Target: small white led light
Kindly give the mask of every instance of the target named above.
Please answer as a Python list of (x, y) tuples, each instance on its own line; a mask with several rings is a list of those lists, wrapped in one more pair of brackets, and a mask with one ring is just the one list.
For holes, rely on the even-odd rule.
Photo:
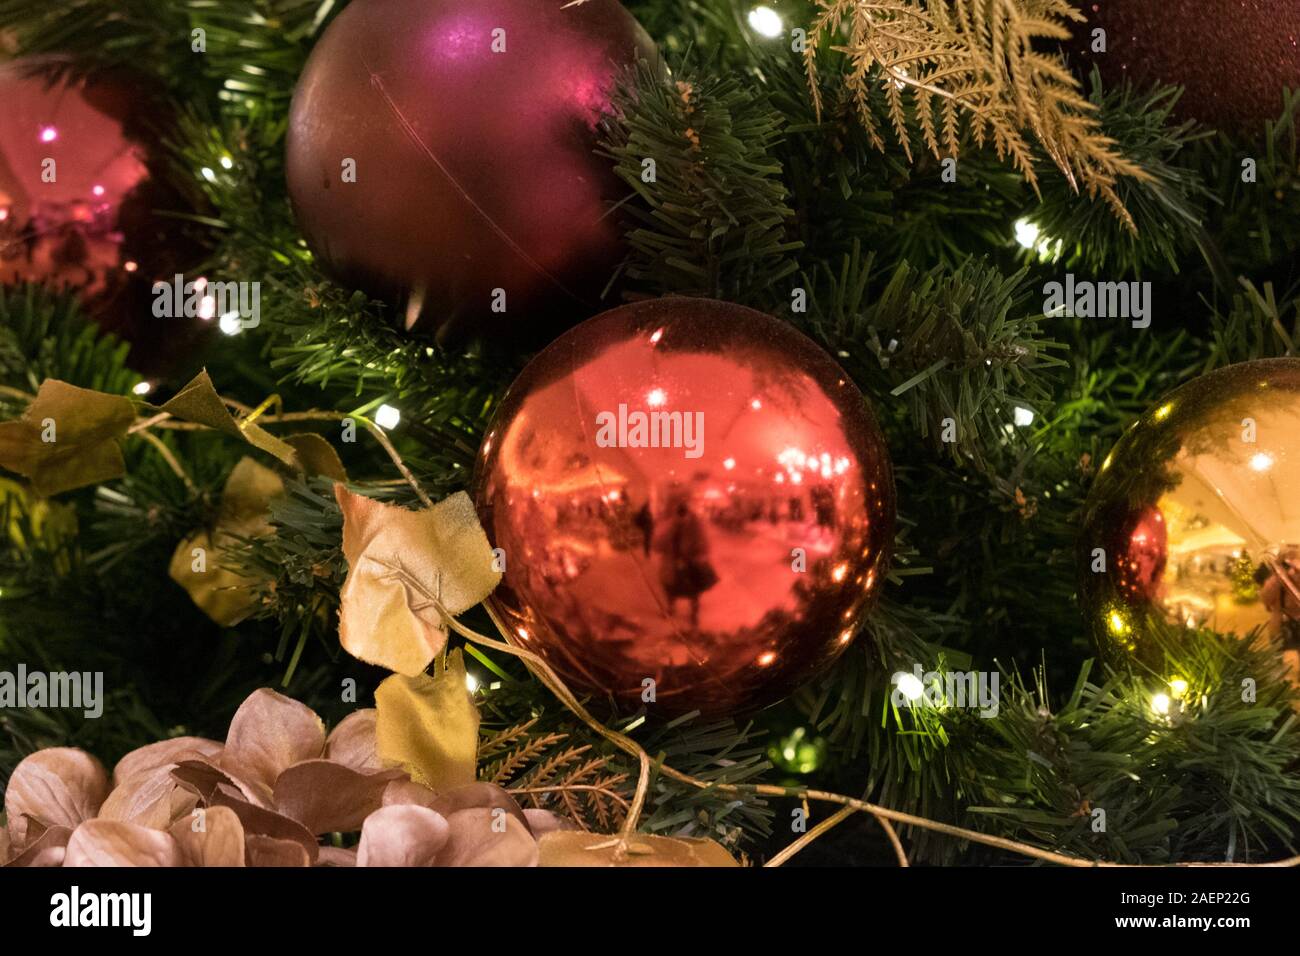
[(764, 5), (756, 7), (749, 12), (747, 19), (751, 28), (761, 35), (770, 38), (779, 37), (783, 31), (783, 23), (779, 14), (772, 8)]
[(921, 698), (924, 690), (924, 686), (919, 678), (913, 674), (905, 672), (898, 672), (894, 678), (894, 682), (903, 696), (910, 701), (915, 701)]
[(1021, 218), (1015, 222), (1014, 227), (1016, 240), (1023, 248), (1032, 249), (1038, 244), (1040, 229), (1036, 224), (1027, 219)]

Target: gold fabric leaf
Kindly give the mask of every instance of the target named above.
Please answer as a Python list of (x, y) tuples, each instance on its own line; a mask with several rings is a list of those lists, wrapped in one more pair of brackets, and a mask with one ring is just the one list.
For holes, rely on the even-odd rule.
[(229, 435), (243, 439), (255, 447), (272, 455), (295, 470), (301, 470), (296, 452), (290, 444), (272, 435), (255, 423), (241, 423), (234, 418), (217, 392), (207, 372), (203, 370), (159, 409), (175, 418), (204, 425)]
[[(47, 379), (20, 419), (0, 423), (0, 465), (30, 479), (33, 490), (43, 497), (117, 478), (124, 474), (124, 463), (119, 443), (135, 419), (135, 404), (128, 398), (76, 387), (55, 379)], [(53, 423), (53, 441), (47, 440), (47, 420)]]
[[(8, 525), (0, 524), (0, 543), (8, 542), (21, 551), (33, 546), (48, 552), (57, 553), (63, 545), (75, 539), (78, 533), (77, 511), (73, 505), (45, 499), (35, 494), (27, 484), (0, 476), (0, 516), (8, 515)], [(65, 574), (70, 568), (65, 559), (56, 560), (56, 570)], [(34, 540), (28, 541), (29, 532)]]
[(621, 862), (615, 862), (614, 856), (617, 848), (617, 837), (574, 830), (559, 830), (542, 834), (538, 840), (540, 857), (539, 866), (547, 867), (738, 867), (738, 863), (721, 845), (711, 839), (689, 838), (675, 838), (634, 834), (627, 855)]
[[(268, 514), (271, 501), (284, 492), (283, 481), (274, 471), (245, 456), (233, 469), (224, 487), (215, 528), (201, 530), (181, 541), (173, 555), (168, 574), (188, 592), (196, 605), (215, 622), (223, 626), (233, 626), (255, 609), (256, 601), (252, 588), (255, 580), (220, 566), (222, 550), (235, 543), (236, 537), (255, 537), (273, 533)], [(195, 548), (204, 550), (202, 570), (195, 570)]]
[(339, 482), (347, 481), (348, 477), (342, 462), (333, 446), (319, 434), (311, 433), (302, 433), (286, 436), (283, 441), (293, 448), (297, 456), (302, 471), (308, 476), (323, 476)]
[(461, 651), (457, 650), (450, 655), (447, 668), (433, 677), (423, 674), (412, 677), (396, 674), (384, 680), (376, 690), (378, 752), (385, 765), (400, 766), (417, 782), (439, 792), (470, 784), (475, 778), (479, 715), (466, 685), (466, 672)]
[(462, 613), (488, 596), (502, 577), (493, 567), (493, 553), (468, 495), (460, 492), (428, 509), (412, 511), (358, 495), (338, 484), (334, 490), (344, 517), (343, 550), (350, 570), (341, 591), (340, 642), (355, 657), (409, 677), (421, 674), (446, 645), (447, 631), (432, 598), (437, 597), (452, 615)]

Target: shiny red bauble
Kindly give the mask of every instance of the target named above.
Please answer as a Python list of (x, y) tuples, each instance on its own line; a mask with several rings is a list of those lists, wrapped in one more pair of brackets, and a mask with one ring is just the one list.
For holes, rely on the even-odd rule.
[(885, 583), (896, 513), (889, 453), (864, 397), (827, 353), (785, 323), (747, 308), (706, 299), (666, 298), (608, 310), (564, 334), (530, 363), (508, 392), (479, 452), (474, 496), (488, 537), (505, 562), (505, 578), (488, 603), (515, 642), (543, 656), (572, 688), (662, 713), (730, 714), (754, 709), (784, 696), (834, 661), (852, 641), (863, 615)]
[(595, 154), (597, 122), (606, 113), (619, 70), (657, 55), (647, 34), (615, 0), (354, 0), (326, 30), (308, 60), (292, 102), (287, 148), (287, 181), (297, 221), (323, 268), (340, 281), (396, 303), (409, 326), (435, 327), (444, 338), (484, 332), (486, 319), (527, 339), (540, 330), (548, 306), (572, 319), (592, 312), (623, 251), (611, 204), (629, 192), (614, 176), (610, 163)]
[(49, 83), (34, 71), (56, 67), (54, 61), (26, 59), (0, 66), (0, 274), (0, 284), (32, 282), (78, 291), (84, 308), (100, 326), (132, 343), (130, 362), (143, 371), (163, 369), (192, 350), (205, 327), (191, 318), (154, 318), (151, 306), (154, 280), (172, 281), (175, 274), (199, 258), (198, 246), (186, 239), (178, 217), (158, 214), (180, 208), (180, 198), (153, 174), (152, 162), (157, 154), (156, 112), (138, 81), (124, 75), (102, 75), (85, 81)]

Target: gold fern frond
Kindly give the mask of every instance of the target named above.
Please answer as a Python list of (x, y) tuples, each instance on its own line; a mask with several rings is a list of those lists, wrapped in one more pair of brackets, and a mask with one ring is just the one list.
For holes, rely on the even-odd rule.
[(550, 734), (530, 738), (503, 753), (496, 759), (485, 764), (480, 771), (480, 779), (487, 780), (498, 785), (503, 785), (517, 776), (555, 745), (564, 740), (566, 735), (560, 734)]
[[(886, 119), (910, 162), (914, 135), (909, 122), (915, 123), (922, 146), (937, 158), (957, 157), (963, 126), (977, 145), (990, 144), (1000, 158), (1010, 163), (1037, 192), (1032, 144), (1034, 140), (1061, 170), (1074, 189), (1102, 199), (1131, 231), (1137, 229), (1116, 188), (1121, 177), (1150, 180), (1149, 174), (1120, 153), (1114, 140), (1106, 136), (1080, 85), (1057, 55), (1043, 53), (1035, 44), (1066, 39), (1072, 34), (1067, 24), (1084, 18), (1067, 0), (814, 0), (816, 8), (804, 50), (804, 68), (818, 116), (824, 107), (817, 58), (820, 49), (828, 48), (845, 56), (843, 81), (868, 136), (875, 147), (884, 150), (880, 119), (871, 105), (871, 93), (883, 89)], [(902, 91), (908, 89), (914, 109), (909, 119)]]
[(537, 718), (533, 718), (491, 733), (485, 732), (479, 744), (478, 753), (480, 761), (493, 758), (508, 750), (521, 739), (529, 734), (532, 728), (537, 722)]

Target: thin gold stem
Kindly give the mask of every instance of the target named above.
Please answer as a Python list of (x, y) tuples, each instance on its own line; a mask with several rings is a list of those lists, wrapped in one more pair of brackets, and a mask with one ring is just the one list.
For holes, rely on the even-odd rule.
[[(837, 803), (847, 812), (858, 811), (870, 814), (883, 824), (890, 822), (925, 829), (1051, 863), (1073, 867), (1118, 867), (1124, 864), (1093, 860), (1041, 849), (1028, 844), (894, 810), (844, 795), (815, 789), (760, 784), (737, 785), (701, 780), (660, 763), (657, 771), (669, 778), (694, 787), (739, 795), (749, 794)], [(643, 763), (633, 807), (618, 840), (624, 850), (643, 806), (649, 782), (646, 773), (648, 754), (634, 739), (605, 726), (593, 716), (540, 656), (507, 640), (496, 640), (462, 625), (436, 598), (431, 597), (451, 629), (472, 642), (522, 659), (534, 674), (558, 699), (595, 732)], [(1173, 864), (1180, 867), (1300, 867), (1300, 854), (1280, 861), (1257, 864), (1220, 863), (1193, 863)], [(907, 859), (896, 834), (891, 826), (886, 830), (901, 860)], [(488, 606), (489, 615), (503, 637), (508, 632), (494, 611)], [(817, 832), (817, 837), (831, 828), (827, 826)], [(812, 841), (804, 839), (800, 850)]]
[[(282, 413), (283, 405), (281, 397), (277, 394), (273, 394), (267, 398), (254, 409), (247, 413), (241, 423), (241, 426), (245, 424), (251, 424), (264, 415), (268, 408), (275, 407), (278, 413)], [(272, 416), (267, 416), (268, 421)]]
[(817, 824), (793, 842), (785, 847), (764, 864), (765, 867), (779, 867), (803, 849), (825, 833), (857, 812), (855, 809), (846, 807), (839, 810)]
[(397, 468), (410, 485), (423, 505), (427, 508), (433, 507), (433, 502), (413, 474), (406, 465), (384, 431), (375, 423), (364, 417), (357, 416), (376, 440), (386, 452)]
[(12, 398), (29, 403), (35, 399), (34, 396), (19, 389), (8, 386), (0, 385), (0, 394)]
[(148, 418), (138, 420), (128, 429), (127, 434), (130, 435), (143, 432), (153, 427), (167, 427), (166, 424), (171, 418), (170, 413), (162, 412)]
[(162, 440), (150, 432), (145, 431), (140, 433), (143, 438), (151, 443), (170, 468), (182, 481), (192, 494), (198, 494), (198, 489), (179, 461)]
[(909, 867), (910, 865), (906, 852), (896, 831), (892, 824), (885, 818), (878, 816), (875, 818), (881, 826), (893, 847), (900, 866), (904, 868)]
[[(263, 414), (266, 408), (280, 404), (279, 396), (271, 396), (255, 409), (249, 410), (248, 415), (239, 424), (247, 424), (257, 417), (262, 425), (271, 424), (316, 421), (342, 421), (349, 418), (359, 420), (380, 445), (426, 509), (433, 506), (433, 501), (408, 467), (382, 428), (365, 416), (318, 410), (271, 414)], [(140, 434), (152, 439), (147, 430), (151, 428), (190, 431), (211, 430), (205, 424), (175, 420), (169, 413), (162, 413), (138, 421), (128, 430), (128, 434)], [(222, 398), (226, 404), (236, 405), (231, 399)], [(247, 406), (236, 406), (243, 410)]]

